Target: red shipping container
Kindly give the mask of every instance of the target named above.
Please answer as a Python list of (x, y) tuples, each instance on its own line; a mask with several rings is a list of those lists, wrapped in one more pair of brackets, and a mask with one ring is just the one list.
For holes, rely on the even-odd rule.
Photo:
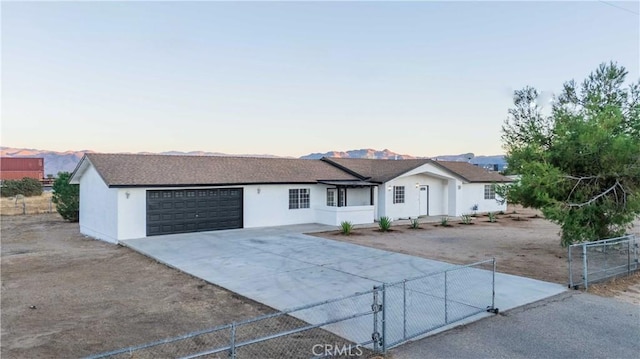
[(44, 158), (31, 158), (9, 157), (2, 157), (0, 160), (0, 171), (39, 171), (44, 172)]

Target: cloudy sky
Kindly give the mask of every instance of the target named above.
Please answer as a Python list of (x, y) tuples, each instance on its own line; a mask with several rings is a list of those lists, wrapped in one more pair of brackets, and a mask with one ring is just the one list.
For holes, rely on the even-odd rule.
[(499, 131), (511, 104), (512, 91), (529, 84), (548, 94), (556, 93), (567, 79), (582, 80), (602, 62), (615, 61), (628, 68), (630, 80), (639, 80), (640, 40), (639, 2), (577, 2), (257, 2), (1, 2), (2, 35), (2, 110), (1, 136), (2, 146), (60, 150), (90, 149), (102, 152), (196, 150), (243, 154), (266, 154), (298, 156), (313, 152), (366, 148), (385, 149), (420, 156), (473, 152), (477, 155), (502, 153)]

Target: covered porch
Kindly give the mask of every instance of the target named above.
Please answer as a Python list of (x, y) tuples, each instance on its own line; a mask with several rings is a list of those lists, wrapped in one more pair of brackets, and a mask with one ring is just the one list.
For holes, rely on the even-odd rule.
[(320, 184), (327, 185), (325, 205), (316, 208), (318, 223), (338, 226), (341, 222), (346, 221), (356, 224), (364, 224), (373, 223), (375, 218), (377, 203), (377, 183), (362, 181), (319, 181)]

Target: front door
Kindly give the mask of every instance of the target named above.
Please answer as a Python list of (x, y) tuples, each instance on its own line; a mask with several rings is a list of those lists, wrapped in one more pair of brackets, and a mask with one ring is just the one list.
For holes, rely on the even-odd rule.
[(428, 216), (429, 214), (429, 187), (428, 185), (424, 185), (419, 187), (419, 195), (420, 215), (423, 216), (423, 215)]

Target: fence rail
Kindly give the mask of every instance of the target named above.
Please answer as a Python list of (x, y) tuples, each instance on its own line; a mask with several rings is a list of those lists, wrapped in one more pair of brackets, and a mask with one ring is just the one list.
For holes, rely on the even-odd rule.
[(568, 247), (569, 287), (577, 289), (582, 285), (586, 289), (590, 283), (595, 282), (625, 274), (629, 274), (639, 269), (639, 238), (634, 235), (628, 235), (620, 237), (611, 238), (598, 241), (573, 244)]
[(150, 358), (165, 357), (188, 358), (312, 358), (369, 356), (375, 353), (384, 353), (388, 349), (434, 330), (485, 311), (497, 312), (495, 305), (495, 260), (492, 259), (391, 283), (385, 283), (367, 291), (295, 308), (162, 340), (93, 355), (88, 359), (109, 358)]

